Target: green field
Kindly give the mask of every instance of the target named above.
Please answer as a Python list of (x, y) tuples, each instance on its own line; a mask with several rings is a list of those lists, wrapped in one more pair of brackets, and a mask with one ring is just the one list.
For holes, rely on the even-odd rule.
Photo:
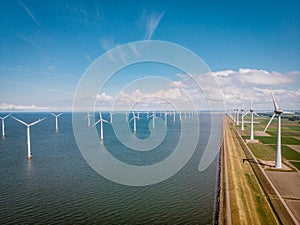
[[(264, 160), (275, 160), (276, 155), (277, 133), (277, 118), (274, 118), (266, 133), (271, 136), (256, 136), (255, 134), (255, 139), (260, 141), (262, 143), (248, 143), (249, 148), (251, 149), (255, 157)], [(286, 118), (282, 119), (281, 133), (282, 155), (285, 159), (290, 160), (300, 160), (300, 153), (294, 150), (286, 145), (300, 145), (300, 140), (296, 138), (300, 136), (300, 126), (299, 121), (291, 121)], [(254, 117), (254, 131), (263, 131), (269, 121), (270, 117)], [(248, 117), (245, 121), (245, 129), (243, 132), (241, 129), (241, 124), (238, 126), (236, 126), (244, 140), (249, 139), (250, 135), (250, 118)], [(300, 162), (294, 161), (291, 161), (299, 170)]]
[[(281, 147), (283, 157), (284, 157), (289, 160), (300, 160), (300, 153), (299, 153), (296, 151), (287, 146), (283, 145)], [(275, 151), (276, 151), (276, 145), (270, 145)]]
[(300, 170), (300, 162), (295, 162), (291, 161), (292, 164), (299, 170)]

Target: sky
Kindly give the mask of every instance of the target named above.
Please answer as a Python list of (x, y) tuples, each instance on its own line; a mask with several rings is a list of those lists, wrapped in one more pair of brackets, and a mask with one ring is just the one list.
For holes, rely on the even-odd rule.
[[(155, 40), (171, 42), (190, 50), (202, 59), (210, 70), (209, 76), (216, 80), (227, 108), (240, 107), (248, 108), (251, 98), (255, 109), (272, 110), (271, 92), (273, 92), (281, 109), (300, 110), (300, 1), (194, 1), (190, 0), (180, 1), (123, 1), (37, 0), (2, 0), (0, 11), (0, 111), (24, 110), (29, 111), (41, 110), (52, 111), (72, 110), (74, 96), (85, 72), (94, 61), (107, 52), (122, 45), (139, 41)], [(189, 95), (193, 102), (200, 102), (199, 109), (209, 108), (203, 96), (211, 96), (215, 93), (210, 93), (210, 84), (203, 83), (204, 87), (195, 94), (195, 85), (184, 72), (169, 65), (145, 62), (138, 65), (131, 65), (115, 74), (105, 85), (103, 89), (91, 96), (99, 107), (107, 107), (117, 98), (122, 103), (130, 99), (146, 108), (161, 108), (163, 102), (181, 104)], [(167, 79), (167, 82), (156, 82), (154, 78), (141, 83), (136, 80), (150, 77), (161, 77)], [(200, 74), (193, 74), (198, 82), (204, 82)], [(126, 53), (120, 52), (120, 59), (126, 62)], [(111, 56), (111, 64), (117, 59)]]

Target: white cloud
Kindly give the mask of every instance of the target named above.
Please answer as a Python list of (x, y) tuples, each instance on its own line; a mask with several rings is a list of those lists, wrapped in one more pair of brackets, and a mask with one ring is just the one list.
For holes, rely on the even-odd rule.
[(3, 102), (0, 106), (0, 110), (24, 110), (35, 111), (46, 110), (49, 108), (44, 107), (40, 107), (33, 105), (19, 105), (4, 103)]
[(299, 95), (299, 79), (300, 71), (294, 71), (283, 73), (274, 71), (270, 72), (266, 70), (262, 70), (242, 68), (237, 71), (228, 70), (211, 72), (211, 75), (214, 76), (220, 87), (223, 93), (228, 108), (241, 106), (244, 102), (247, 106), (252, 98), (254, 107), (258, 109), (265, 109), (272, 110), (272, 105), (271, 92), (273, 92), (279, 103), (282, 108), (291, 109), (299, 109), (300, 104)]

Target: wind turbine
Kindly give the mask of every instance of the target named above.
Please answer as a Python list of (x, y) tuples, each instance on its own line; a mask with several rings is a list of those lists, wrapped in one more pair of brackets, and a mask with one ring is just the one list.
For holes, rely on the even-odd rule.
[(100, 122), (100, 140), (101, 140), (105, 139), (103, 137), (103, 122), (110, 123), (102, 118), (102, 114), (103, 113), (99, 112), (100, 118), (96, 123), (94, 123), (93, 127)]
[(133, 129), (134, 133), (136, 133), (136, 119), (139, 119), (139, 114), (137, 117), (134, 112), (132, 112), (133, 116), (129, 122), (130, 123), (133, 119), (134, 124), (134, 128)]
[(275, 98), (273, 94), (272, 92), (272, 96), (274, 108), (274, 113), (267, 125), (264, 131), (265, 133), (274, 118), (277, 114), (278, 118), (278, 122), (277, 139), (276, 156), (275, 167), (278, 168), (282, 168), (281, 151), (281, 116), (283, 113), (292, 114), (289, 112), (284, 112), (279, 108)]
[(166, 126), (167, 124), (167, 117), (169, 113), (168, 112), (164, 112), (164, 120)]
[(56, 131), (58, 131), (58, 117), (62, 115), (62, 113), (55, 115), (57, 114), (51, 113), (50, 114), (55, 117), (56, 127)]
[(240, 126), (239, 125), (239, 112), (240, 112), (239, 108), (236, 108), (236, 125)]
[(111, 111), (110, 113), (110, 122), (112, 125), (113, 121), (113, 116), (112, 118), (113, 113)]
[(27, 142), (28, 150), (28, 154), (27, 158), (30, 160), (32, 157), (31, 153), (30, 138), (30, 127), (44, 120), (45, 118), (40, 119), (32, 123), (28, 124), (21, 120), (12, 116), (12, 118), (21, 123), (25, 125), (26, 127), (27, 125)]
[(244, 113), (244, 102), (243, 104), (240, 111), (241, 111), (241, 124), (242, 122), (241, 126), (241, 130), (244, 130), (244, 118), (245, 114)]
[(92, 116), (89, 111), (87, 116), (86, 116), (88, 123), (88, 127), (90, 128), (91, 124), (90, 121), (91, 123), (90, 117), (92, 117)]
[(251, 98), (250, 105), (250, 110), (243, 116), (246, 116), (250, 111), (251, 115), (251, 119), (250, 134), (250, 140), (253, 141), (254, 139), (254, 124), (253, 126), (254, 120), (253, 122), (254, 113), (256, 116), (260, 116), (255, 112), (254, 111), (252, 105), (252, 100)]
[(5, 124), (4, 120), (12, 114), (9, 114), (3, 117), (0, 117), (2, 121), (2, 137), (6, 136), (5, 135)]
[(152, 126), (154, 129), (155, 125), (156, 111), (155, 113), (153, 110), (152, 115), (149, 116), (149, 118), (152, 117)]
[(174, 109), (173, 114), (173, 121), (175, 124), (176, 118), (176, 113)]

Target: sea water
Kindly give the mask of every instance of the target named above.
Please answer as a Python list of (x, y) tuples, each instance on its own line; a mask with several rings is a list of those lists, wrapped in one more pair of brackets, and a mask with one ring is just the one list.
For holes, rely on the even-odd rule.
[[(213, 220), (218, 168), (218, 158), (203, 172), (199, 172), (198, 166), (210, 134), (210, 114), (200, 114), (200, 136), (196, 150), (189, 162), (176, 174), (168, 179), (156, 184), (138, 187), (118, 184), (104, 178), (93, 170), (84, 159), (76, 144), (72, 127), (72, 113), (64, 113), (59, 118), (59, 131), (55, 132), (55, 118), (47, 113), (13, 113), (14, 116), (30, 123), (40, 118), (47, 117), (47, 119), (31, 127), (31, 144), (32, 160), (27, 160), (26, 127), (10, 117), (5, 120), (5, 137), (0, 139), (0, 224), (27, 224), (31, 223), (48, 224), (62, 223), (67, 224), (169, 224), (212, 224)], [(104, 139), (103, 143), (114, 158), (133, 165), (151, 164), (162, 160), (172, 152), (180, 134), (180, 123), (178, 117), (174, 124), (171, 114), (167, 122), (168, 129), (164, 140), (155, 150), (146, 153), (133, 151), (127, 148), (118, 141), (111, 124), (104, 123)], [(137, 123), (137, 138), (146, 139), (150, 134), (149, 128), (151, 121), (142, 113)], [(109, 120), (109, 113), (103, 113), (103, 118)], [(98, 114), (93, 119), (92, 124), (100, 118)], [(83, 121), (87, 114), (82, 112)], [(97, 127), (99, 133), (99, 125)]]

